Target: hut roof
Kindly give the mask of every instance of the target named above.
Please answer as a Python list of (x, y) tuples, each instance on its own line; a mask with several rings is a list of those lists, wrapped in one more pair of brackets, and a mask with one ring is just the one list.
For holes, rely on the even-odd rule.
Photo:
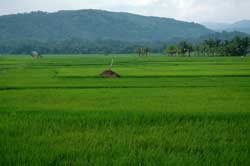
[(111, 78), (116, 78), (121, 76), (119, 74), (115, 72), (110, 69), (108, 70), (106, 70), (100, 74), (102, 77)]

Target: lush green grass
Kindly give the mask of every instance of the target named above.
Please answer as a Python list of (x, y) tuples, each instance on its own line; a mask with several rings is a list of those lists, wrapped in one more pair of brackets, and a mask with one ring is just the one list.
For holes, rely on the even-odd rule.
[(116, 56), (114, 68), (122, 77), (117, 79), (108, 79), (100, 78), (99, 74), (107, 68), (112, 56), (91, 55), (93, 56), (46, 56), (40, 60), (34, 60), (27, 56), (8, 56), (0, 57), (0, 165), (250, 165), (250, 58), (224, 57), (216, 57), (174, 58), (157, 56), (147, 57), (138, 57), (130, 55)]

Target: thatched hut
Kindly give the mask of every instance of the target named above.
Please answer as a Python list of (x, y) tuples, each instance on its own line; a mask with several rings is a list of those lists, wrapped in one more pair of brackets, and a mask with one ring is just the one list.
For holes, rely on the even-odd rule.
[(42, 58), (42, 55), (40, 54), (36, 51), (32, 51), (31, 54), (32, 57), (36, 59)]
[(102, 77), (109, 78), (118, 78), (121, 76), (119, 74), (115, 72), (110, 69), (108, 70), (106, 70), (100, 74)]

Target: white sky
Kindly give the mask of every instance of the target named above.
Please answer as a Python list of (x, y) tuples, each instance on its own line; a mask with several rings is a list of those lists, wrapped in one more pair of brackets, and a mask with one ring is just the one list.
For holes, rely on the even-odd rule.
[(250, 19), (250, 0), (0, 0), (0, 15), (10, 14), (15, 13), (20, 13), (40, 10), (45, 11), (52, 12), (60, 10), (92, 9), (100, 9), (112, 11), (121, 11), (154, 16), (158, 16), (178, 19), (182, 20), (200, 22), (232, 22), (244, 19)]

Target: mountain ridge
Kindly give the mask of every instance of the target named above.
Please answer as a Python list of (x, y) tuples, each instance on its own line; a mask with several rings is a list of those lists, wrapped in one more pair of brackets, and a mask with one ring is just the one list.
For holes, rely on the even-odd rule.
[(229, 24), (231, 23), (222, 23), (216, 22), (218, 23), (213, 22), (207, 23), (203, 23), (204, 26), (210, 29), (217, 31), (229, 31), (227, 32), (237, 31), (250, 34), (250, 20), (241, 20), (236, 22)]
[(0, 16), (0, 40), (7, 40), (11, 39), (16, 40), (20, 40), (27, 39), (43, 41), (50, 40), (63, 40), (73, 38), (78, 38), (84, 40), (96, 40), (100, 39), (105, 40), (117, 40), (134, 42), (165, 41), (175, 38), (193, 38), (212, 33), (213, 31), (197, 23), (193, 23), (181, 21), (169, 18), (150, 16), (145, 16), (137, 14), (133, 14), (124, 12), (112, 12), (103, 10), (89, 9), (85, 9), (83, 10), (63, 10), (56, 12), (49, 13), (40, 11), (27, 13)]

